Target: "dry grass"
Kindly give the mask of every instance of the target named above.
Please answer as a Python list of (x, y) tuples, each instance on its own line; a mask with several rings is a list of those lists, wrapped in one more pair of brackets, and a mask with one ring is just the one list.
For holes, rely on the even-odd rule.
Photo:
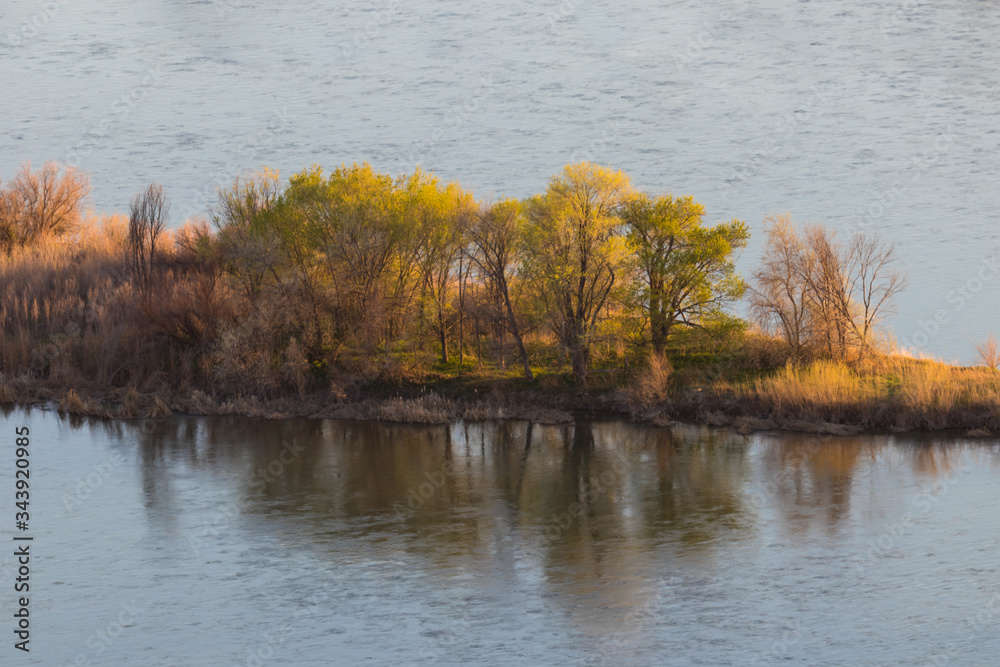
[(420, 398), (409, 399), (399, 398), (382, 401), (371, 404), (367, 411), (368, 418), (388, 422), (422, 424), (446, 424), (455, 420), (458, 415), (458, 408), (454, 402), (434, 394), (430, 394)]
[(638, 373), (627, 393), (631, 400), (641, 406), (649, 406), (663, 401), (668, 397), (669, 389), (669, 381), (674, 368), (664, 354), (654, 353), (649, 359), (645, 368)]
[(787, 366), (769, 377), (738, 385), (716, 387), (717, 392), (734, 395), (762, 417), (779, 420), (800, 420), (898, 429), (995, 428), (1000, 422), (1000, 377), (990, 369), (953, 367), (936, 361), (889, 357), (877, 364), (858, 369), (839, 362), (821, 361), (802, 367)]

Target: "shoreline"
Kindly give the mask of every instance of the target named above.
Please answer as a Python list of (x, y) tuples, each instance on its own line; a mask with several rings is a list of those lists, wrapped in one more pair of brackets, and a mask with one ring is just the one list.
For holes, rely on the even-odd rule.
[(775, 414), (781, 407), (731, 392), (687, 386), (659, 401), (637, 402), (623, 386), (597, 391), (553, 391), (506, 388), (503, 382), (479, 383), (471, 393), (456, 392), (454, 384), (433, 382), (360, 391), (350, 398), (323, 392), (267, 398), (251, 396), (217, 398), (199, 390), (173, 395), (140, 392), (133, 388), (83, 394), (72, 388), (62, 392), (42, 387), (16, 389), (6, 379), (0, 386), (0, 407), (46, 408), (64, 415), (126, 421), (174, 416), (237, 416), (272, 420), (293, 419), (338, 419), (414, 425), (443, 425), (466, 421), (513, 420), (545, 425), (566, 425), (574, 423), (583, 415), (605, 415), (659, 427), (669, 427), (678, 422), (732, 430), (743, 435), (759, 432), (798, 433), (850, 436), (868, 433), (914, 433), (963, 432), (966, 437), (989, 437), (1000, 428), (1000, 415), (987, 406), (933, 415), (901, 411), (897, 401), (884, 401), (874, 407), (865, 406), (868, 420), (822, 418), (836, 412), (851, 414), (843, 405), (808, 405), (806, 409)]

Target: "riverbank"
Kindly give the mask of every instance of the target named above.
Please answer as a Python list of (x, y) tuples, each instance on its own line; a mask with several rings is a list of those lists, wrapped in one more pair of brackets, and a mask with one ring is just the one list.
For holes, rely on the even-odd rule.
[(671, 368), (647, 369), (631, 373), (619, 370), (596, 374), (587, 388), (576, 386), (569, 375), (547, 374), (532, 382), (517, 378), (474, 374), (430, 374), (400, 382), (368, 381), (353, 377), (333, 384), (328, 391), (265, 397), (249, 395), (217, 396), (202, 390), (142, 392), (134, 387), (100, 390), (95, 387), (51, 389), (29, 378), (0, 379), (0, 403), (49, 404), (68, 414), (114, 419), (160, 418), (175, 413), (199, 415), (238, 415), (265, 418), (319, 418), (376, 420), (395, 423), (444, 424), (460, 420), (526, 420), (542, 424), (567, 424), (586, 413), (614, 414), (663, 427), (679, 420), (732, 428), (741, 433), (775, 430), (851, 435), (868, 429), (892, 432), (962, 430), (973, 436), (987, 436), (1000, 429), (1000, 372), (985, 367), (957, 367), (934, 361), (891, 356), (860, 368), (826, 360), (764, 371), (748, 379), (708, 377), (719, 372), (671, 373)]

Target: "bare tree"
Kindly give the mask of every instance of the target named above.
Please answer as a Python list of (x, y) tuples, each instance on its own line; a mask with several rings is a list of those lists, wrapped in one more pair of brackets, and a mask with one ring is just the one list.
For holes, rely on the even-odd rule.
[(64, 172), (55, 162), (45, 163), (40, 170), (33, 172), (29, 163), (25, 164), (17, 175), (0, 194), (0, 244), (7, 248), (32, 243), (46, 234), (59, 235), (73, 231), (79, 224), (83, 216), (83, 205), (90, 191), (89, 181), (85, 174), (67, 166)]
[(848, 280), (846, 294), (852, 295), (853, 299), (841, 301), (841, 317), (848, 324), (859, 346), (859, 358), (864, 357), (870, 347), (874, 328), (881, 316), (890, 310), (892, 297), (906, 286), (906, 276), (891, 267), (895, 252), (894, 244), (882, 241), (877, 235), (869, 235), (862, 232), (853, 235), (845, 259), (845, 274)]
[(977, 355), (979, 363), (996, 371), (1000, 363), (1000, 347), (994, 334), (990, 333), (984, 342), (976, 345)]
[(164, 195), (162, 185), (151, 184), (144, 192), (133, 197), (130, 203), (130, 211), (127, 244), (127, 264), (134, 281), (138, 284), (142, 294), (149, 295), (157, 247), (157, 240), (165, 228), (165, 222), (170, 207)]
[(818, 224), (805, 228), (803, 255), (798, 265), (799, 274), (805, 288), (806, 311), (810, 321), (810, 331), (814, 344), (824, 347), (831, 357), (846, 357), (849, 346), (849, 320), (853, 318), (852, 307), (852, 296), (849, 287), (843, 250), (830, 231)]
[(891, 298), (907, 284), (904, 275), (892, 269), (895, 247), (876, 236), (856, 232), (846, 246), (839, 244), (832, 231), (819, 225), (809, 226), (801, 238), (787, 215), (771, 219), (762, 268), (755, 273), (751, 299), (752, 310), (765, 325), (778, 328), (796, 356), (807, 346), (824, 349), (831, 357), (848, 358), (855, 350), (859, 361), (870, 352), (877, 323), (891, 306)]
[(509, 199), (493, 204), (484, 205), (474, 217), (467, 232), (473, 251), (471, 258), (486, 281), (488, 288), (498, 299), (498, 316), (504, 327), (514, 337), (525, 378), (531, 380), (533, 376), (514, 305), (511, 283), (519, 264), (518, 220), (520, 213), (520, 204), (515, 200)]
[(765, 219), (767, 238), (762, 265), (754, 274), (750, 295), (751, 308), (757, 319), (770, 329), (777, 328), (788, 344), (794, 356), (800, 355), (810, 336), (807, 306), (808, 296), (805, 283), (801, 278), (803, 271), (804, 245), (788, 215)]

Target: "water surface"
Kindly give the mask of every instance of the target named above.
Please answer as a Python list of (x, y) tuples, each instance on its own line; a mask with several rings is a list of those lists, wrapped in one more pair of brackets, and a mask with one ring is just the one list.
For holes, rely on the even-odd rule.
[[(743, 435), (697, 427), (654, 428), (618, 421), (597, 421), (564, 427), (489, 423), (430, 428), (333, 421), (267, 421), (239, 418), (177, 418), (139, 422), (70, 420), (39, 410), (6, 414), (0, 433), (28, 424), (33, 440), (32, 664), (210, 665), (238, 664), (343, 665), (561, 665), (766, 664), (787, 659), (814, 664), (930, 664), (945, 655), (951, 664), (990, 664), (999, 650), (1000, 448), (992, 441), (902, 437), (816, 438), (792, 435)], [(0, 570), (9, 598), (9, 557)], [(0, 488), (14, 487), (10, 472), (4, 472)], [(117, 626), (125, 608), (137, 611)]]
[(1000, 5), (986, 0), (790, 2), (777, 0), (747, 2), (560, 0), (538, 3), (519, 0), (482, 6), (451, 0), (343, 4), (301, 0), (108, 0), (97, 5), (79, 0), (4, 0), (0, 9), (0, 177), (9, 179), (24, 160), (75, 163), (93, 174), (95, 208), (124, 211), (131, 196), (153, 180), (162, 182), (174, 204), (174, 223), (204, 212), (218, 185), (226, 185), (240, 172), (266, 163), (287, 175), (308, 165), (368, 160), (380, 170), (398, 173), (418, 163), (448, 179), (458, 179), (481, 196), (535, 194), (565, 164), (583, 158), (625, 169), (643, 189), (695, 195), (713, 221), (737, 217), (753, 224), (755, 235), (740, 267), (748, 274), (757, 263), (765, 214), (789, 212), (800, 222), (824, 222), (842, 231), (876, 230), (899, 245), (900, 265), (912, 279), (890, 323), (901, 342), (944, 357), (972, 361), (973, 344), (1000, 326), (998, 273), (985, 264), (997, 254), (1000, 157)]

